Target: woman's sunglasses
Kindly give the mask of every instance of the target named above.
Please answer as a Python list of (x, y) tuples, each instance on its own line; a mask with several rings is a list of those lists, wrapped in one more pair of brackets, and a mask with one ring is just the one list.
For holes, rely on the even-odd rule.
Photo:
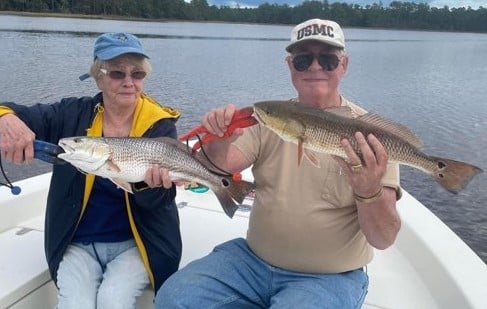
[[(127, 75), (125, 72), (116, 70), (109, 71), (105, 69), (100, 69), (100, 70), (103, 74), (107, 75), (112, 79), (116, 80), (120, 80), (125, 79)], [(130, 77), (133, 79), (137, 80), (141, 80), (145, 78), (147, 74), (146, 72), (142, 71), (135, 71), (130, 73)]]
[(320, 54), (316, 55), (311, 53), (307, 53), (305, 54), (299, 54), (292, 57), (292, 62), (295, 69), (300, 72), (306, 71), (311, 65), (315, 58), (317, 59), (320, 66), (326, 71), (334, 71), (338, 66), (341, 59), (335, 54)]

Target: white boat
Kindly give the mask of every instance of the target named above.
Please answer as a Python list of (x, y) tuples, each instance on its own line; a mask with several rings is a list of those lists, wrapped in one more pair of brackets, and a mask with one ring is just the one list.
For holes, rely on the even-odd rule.
[[(363, 308), (412, 308), (416, 309), (451, 308), (487, 308), (487, 265), (452, 231), (441, 221), (408, 193), (404, 192), (402, 199), (397, 203), (402, 220), (402, 227), (395, 244), (389, 249), (382, 251), (376, 250), (374, 261), (366, 268), (370, 278), (369, 290)], [(46, 197), (51, 174), (47, 173), (17, 182), (22, 191), (20, 195), (14, 196), (7, 187), (0, 187), (0, 308), (22, 309), (20, 308), (53, 309), (56, 303), (56, 289), (49, 276), (43, 249), (43, 228)], [(222, 211), (218, 202), (212, 192), (196, 193), (178, 188), (177, 201), (180, 208), (181, 224), (184, 248), (181, 266), (199, 257), (206, 255), (216, 244), (238, 236), (245, 236), (248, 220), (248, 210), (239, 210), (233, 219), (228, 218)], [(153, 292), (148, 289), (138, 300), (138, 308), (152, 308)], [(251, 177), (246, 170), (245, 178)]]

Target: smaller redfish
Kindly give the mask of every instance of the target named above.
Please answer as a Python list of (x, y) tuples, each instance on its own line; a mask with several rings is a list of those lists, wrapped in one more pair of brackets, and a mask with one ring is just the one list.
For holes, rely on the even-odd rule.
[(58, 144), (66, 151), (57, 156), (68, 162), (83, 172), (107, 178), (128, 192), (132, 192), (130, 183), (143, 181), (147, 170), (156, 164), (168, 169), (170, 177), (175, 180), (194, 181), (211, 189), (215, 194), (227, 215), (231, 218), (246, 196), (254, 187), (252, 183), (245, 181), (234, 181), (230, 175), (222, 175), (212, 171), (205, 165), (191, 154), (191, 149), (181, 142), (168, 137), (154, 138), (110, 138), (81, 136), (61, 139)]

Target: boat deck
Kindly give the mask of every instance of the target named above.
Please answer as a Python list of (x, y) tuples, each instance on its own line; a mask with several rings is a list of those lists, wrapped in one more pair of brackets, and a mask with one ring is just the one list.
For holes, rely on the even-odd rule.
[[(487, 290), (487, 267), (451, 230), (437, 227), (443, 227), (443, 223), (434, 216), (406, 192), (398, 205), (403, 222), (402, 228), (396, 243), (393, 247), (383, 251), (376, 250), (375, 258), (367, 269), (370, 279), (369, 291), (363, 308), (487, 308), (487, 300), (484, 295)], [(25, 308), (54, 308), (56, 292), (48, 273), (43, 250), (43, 217), (46, 194), (45, 189), (39, 189), (39, 184), (48, 184), (50, 175), (41, 175), (22, 182), (23, 193), (19, 196), (0, 200), (0, 249), (0, 308), (20, 309)], [(210, 193), (200, 194), (178, 189), (177, 200), (180, 211), (182, 234), (184, 246), (181, 267), (196, 258), (206, 255), (217, 244), (229, 239), (245, 236), (248, 220), (246, 211), (238, 211), (234, 218), (230, 219), (223, 214), (214, 195)], [(138, 301), (138, 308), (152, 308), (152, 291), (147, 291)], [(8, 189), (0, 187), (0, 195), (5, 194)]]

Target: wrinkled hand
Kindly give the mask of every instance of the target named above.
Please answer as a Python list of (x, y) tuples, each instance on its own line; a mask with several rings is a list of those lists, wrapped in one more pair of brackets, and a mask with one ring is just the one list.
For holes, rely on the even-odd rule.
[(160, 165), (154, 164), (151, 168), (147, 170), (144, 181), (147, 183), (150, 188), (164, 187), (166, 189), (170, 189), (174, 183), (169, 175), (169, 171), (165, 168), (158, 166)]
[(356, 153), (347, 139), (342, 139), (341, 144), (348, 157), (348, 161), (338, 157), (336, 159), (338, 163), (347, 176), (351, 186), (355, 194), (362, 197), (369, 197), (379, 192), (381, 186), (381, 181), (386, 171), (388, 160), (387, 152), (379, 140), (374, 135), (369, 134), (366, 139), (362, 133), (358, 132), (354, 135), (364, 159), (362, 161)]
[[(231, 104), (227, 104), (229, 105), (211, 110), (205, 114), (202, 121), (202, 125), (212, 134), (222, 137), (227, 130), (232, 120), (233, 116), (237, 109), (235, 105)], [(226, 139), (226, 142), (232, 142), (239, 136), (243, 134), (243, 128), (237, 128), (229, 139)]]
[(15, 114), (7, 114), (0, 117), (0, 144), (1, 156), (8, 162), (12, 162), (16, 164), (31, 163), (34, 158), (34, 153), (33, 142), (35, 138), (34, 132), (21, 120)]

